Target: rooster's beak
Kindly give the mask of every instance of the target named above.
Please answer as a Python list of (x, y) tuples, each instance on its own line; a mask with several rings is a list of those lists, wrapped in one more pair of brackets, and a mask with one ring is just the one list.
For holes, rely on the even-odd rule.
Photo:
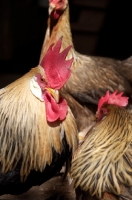
[(55, 8), (55, 4), (51, 3), (50, 2), (49, 11), (49, 16), (51, 13)]
[(55, 90), (51, 88), (46, 88), (47, 91), (53, 96), (57, 103), (59, 102), (59, 91), (57, 90)]

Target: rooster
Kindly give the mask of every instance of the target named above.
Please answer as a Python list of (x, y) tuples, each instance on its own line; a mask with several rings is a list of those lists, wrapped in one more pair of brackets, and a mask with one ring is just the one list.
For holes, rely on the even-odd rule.
[(72, 161), (71, 174), (74, 181), (74, 185), (77, 190), (77, 199), (99, 199), (103, 200), (128, 199), (132, 199), (132, 160), (132, 117), (129, 113), (124, 107), (128, 105), (128, 97), (122, 96), (123, 93), (118, 93), (116, 90), (112, 95), (108, 90), (105, 96), (100, 98), (98, 105), (98, 109), (96, 113), (96, 123), (89, 131), (86, 135), (83, 142), (79, 145), (75, 152), (74, 152)]
[[(110, 58), (86, 56), (79, 53), (73, 48), (69, 51), (67, 58), (73, 57), (74, 59), (71, 69), (72, 73), (70, 78), (62, 89), (61, 91), (63, 96), (67, 101), (75, 117), (79, 131), (87, 132), (88, 128), (93, 124), (93, 120), (94, 114), (97, 109), (97, 104), (100, 97), (105, 94), (106, 91), (109, 90), (113, 92), (116, 90), (120, 91), (124, 91), (125, 95), (132, 96), (132, 57), (129, 58), (123, 61), (115, 60)], [(40, 61), (41, 62), (43, 56), (46, 51), (51, 44), (56, 42), (61, 35), (63, 36), (62, 50), (66, 48), (71, 43), (73, 47), (72, 37), (69, 19), (69, 7), (68, 0), (49, 0), (49, 12), (48, 25), (44, 41), (41, 52)]]
[(69, 46), (61, 52), (60, 51), (62, 39), (59, 39), (55, 45), (51, 45), (47, 51), (40, 64), (35, 68), (34, 68), (22, 77), (4, 88), (0, 90), (0, 119), (1, 123), (0, 128), (0, 195), (7, 194), (13, 194), (17, 195), (25, 192), (33, 186), (41, 184), (49, 179), (59, 172), (64, 164), (71, 157), (72, 151), (77, 147), (77, 129), (75, 121), (71, 111), (67, 104), (66, 100), (59, 95), (59, 91), (67, 81), (71, 73), (70, 68), (73, 61), (73, 58), (66, 60), (65, 59), (71, 47)]

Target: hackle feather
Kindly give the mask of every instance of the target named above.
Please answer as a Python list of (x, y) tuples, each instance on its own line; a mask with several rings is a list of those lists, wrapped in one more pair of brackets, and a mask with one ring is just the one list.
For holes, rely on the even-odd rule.
[[(77, 144), (76, 131), (77, 133), (76, 125), (71, 112), (69, 108), (69, 110), (65, 120), (61, 122), (47, 123), (46, 119), (45, 110), (45, 104), (34, 96), (30, 90), (30, 81), (33, 76), (39, 73), (41, 74), (43, 70), (40, 66), (34, 68), (28, 73), (22, 77), (1, 90), (0, 91), (0, 129), (0, 161), (2, 168), (2, 173), (6, 173), (8, 171), (13, 170), (21, 160), (21, 171), (20, 169), (21, 180), (24, 181), (30, 172), (32, 170), (36, 170), (43, 171), (46, 165), (52, 163), (52, 147), (56, 152), (61, 153), (63, 148), (62, 143), (62, 138), (65, 133), (69, 147), (75, 149)], [(70, 125), (68, 124), (70, 121)]]
[(118, 195), (121, 193), (120, 184), (130, 186), (132, 185), (132, 158), (131, 160), (132, 152), (132, 116), (123, 108), (111, 105), (112, 106), (108, 106), (109, 113), (103, 121), (97, 123), (86, 136), (84, 141), (78, 148), (75, 152), (73, 156), (72, 166), (71, 171), (72, 176), (74, 180), (75, 188), (80, 187), (84, 191), (88, 191), (92, 196), (96, 195), (99, 198), (101, 198), (104, 192), (112, 193)]

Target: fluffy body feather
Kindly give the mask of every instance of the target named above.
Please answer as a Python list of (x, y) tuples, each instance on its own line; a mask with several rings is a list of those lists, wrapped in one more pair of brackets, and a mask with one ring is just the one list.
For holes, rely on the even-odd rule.
[[(72, 72), (71, 77), (62, 89), (62, 94), (67, 100), (68, 104), (72, 110), (73, 113), (76, 119), (77, 124), (79, 131), (86, 130), (92, 124), (93, 120), (94, 114), (97, 108), (97, 104), (100, 97), (105, 94), (108, 89), (112, 92), (116, 90), (120, 91), (124, 91), (126, 95), (131, 96), (132, 92), (132, 85), (131, 87), (132, 79), (132, 57), (129, 58), (123, 61), (120, 61), (108, 58), (87, 56), (83, 55), (79, 53), (73, 48), (69, 52), (67, 58), (75, 57), (71, 68)], [(68, 0), (61, 0), (63, 1), (55, 0), (49, 0), (49, 14), (48, 25), (43, 45), (41, 53), (40, 60), (41, 61), (44, 54), (50, 44), (57, 41), (60, 36), (64, 36), (63, 37), (62, 49), (66, 48), (66, 46), (72, 44), (73, 46), (69, 18), (69, 9)], [(55, 18), (54, 15), (57, 11), (59, 17)]]
[[(34, 185), (39, 185), (53, 176), (60, 171), (65, 161), (70, 158), (72, 151), (76, 148), (77, 144), (77, 130), (74, 118), (69, 108), (68, 108), (66, 116), (63, 120), (58, 119), (51, 122), (47, 121), (46, 105), (44, 100), (41, 95), (43, 92), (41, 86), (37, 93), (41, 92), (40, 94), (41, 98), (39, 99), (39, 95), (35, 96), (31, 90), (31, 81), (38, 73), (42, 77), (46, 77), (43, 66), (39, 66), (34, 68), (22, 77), (4, 88), (0, 92), (0, 161), (0, 195), (7, 193), (12, 194), (20, 194), (27, 191), (31, 187)], [(39, 87), (36, 82), (35, 88)], [(67, 66), (70, 67), (70, 61)], [(65, 58), (63, 55), (63, 61)], [(48, 61), (50, 64), (51, 60)], [(51, 58), (54, 59), (54, 56)], [(62, 55), (60, 52), (60, 56)]]
[[(84, 193), (83, 198), (77, 198), (80, 199), (89, 199), (89, 195), (91, 199), (103, 199), (107, 200), (112, 199), (131, 199), (132, 189), (131, 191), (132, 181), (132, 121), (132, 117), (123, 106), (127, 105), (128, 97), (122, 97), (121, 94), (118, 97), (123, 100), (116, 99), (120, 104), (114, 105), (114, 102), (110, 103), (107, 101), (101, 106), (101, 110), (98, 110), (96, 115), (97, 119), (96, 123), (87, 134), (84, 139), (75, 152), (73, 156), (71, 171), (72, 177), (74, 181), (74, 185), (77, 190), (80, 190), (80, 194)], [(99, 115), (100, 116), (99, 112), (103, 113), (104, 116), (100, 119)]]

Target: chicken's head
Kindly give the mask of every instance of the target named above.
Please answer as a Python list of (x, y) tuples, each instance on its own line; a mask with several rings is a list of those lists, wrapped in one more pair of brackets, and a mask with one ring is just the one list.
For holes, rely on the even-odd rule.
[(49, 0), (49, 15), (51, 15), (51, 17), (55, 20), (57, 20), (63, 12), (67, 7), (68, 3), (68, 0)]
[(104, 116), (107, 115), (108, 112), (107, 107), (108, 103), (110, 105), (115, 105), (123, 107), (127, 106), (128, 102), (128, 99), (130, 98), (123, 96), (122, 97), (123, 93), (124, 92), (118, 93), (118, 91), (116, 91), (112, 94), (109, 93), (109, 91), (107, 91), (105, 96), (101, 97), (98, 103), (98, 108), (96, 114), (97, 119), (99, 122), (102, 118), (103, 119)]
[(39, 100), (44, 101), (45, 104), (47, 121), (52, 122), (58, 120), (63, 120), (66, 116), (68, 110), (68, 106), (66, 100), (59, 96), (59, 91), (57, 90), (61, 89), (66, 82), (70, 76), (71, 72), (70, 68), (72, 64), (73, 60), (73, 58), (69, 60), (66, 60), (66, 57), (71, 47), (72, 46), (68, 46), (64, 51), (60, 52), (62, 40), (62, 38), (60, 38), (53, 48), (53, 45), (51, 45), (48, 50), (41, 62), (40, 65), (42, 69), (42, 73), (35, 76), (33, 78), (30, 83), (30, 88), (32, 92)]

